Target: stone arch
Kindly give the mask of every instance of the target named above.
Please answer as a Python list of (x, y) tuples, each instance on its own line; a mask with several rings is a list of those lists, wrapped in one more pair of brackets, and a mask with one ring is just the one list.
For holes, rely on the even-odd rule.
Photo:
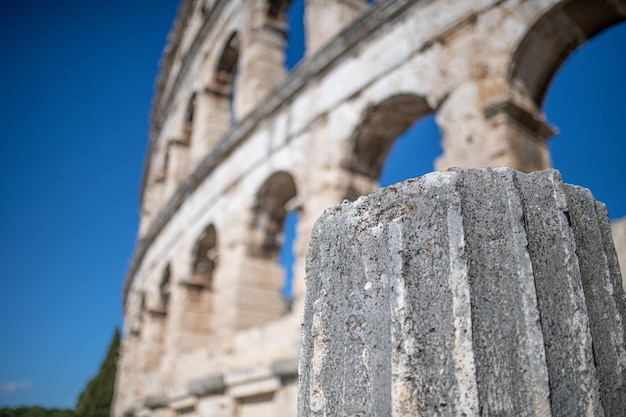
[[(524, 172), (528, 172), (545, 169), (551, 166), (548, 140), (555, 134), (554, 128), (548, 124), (542, 106), (549, 85), (557, 71), (571, 53), (590, 38), (605, 29), (626, 18), (626, 7), (623, 1), (601, 0), (564, 0), (551, 2), (548, 6), (521, 2), (515, 14), (497, 20), (483, 19), (484, 27), (479, 31), (483, 44), (492, 46), (484, 48), (486, 54), (496, 53), (502, 57), (495, 60), (486, 55), (485, 62), (493, 61), (493, 65), (477, 65), (471, 79), (450, 91), (438, 109), (437, 119), (444, 134), (444, 156), (438, 160), (437, 167), (444, 169), (454, 166), (465, 167), (508, 166)], [(504, 34), (501, 40), (491, 35), (497, 31)], [(522, 23), (517, 32), (510, 29)], [(470, 61), (476, 58), (470, 55)]]
[(541, 16), (529, 29), (524, 35), (514, 51), (508, 70), (508, 78), (513, 82), (514, 86), (530, 96), (538, 106), (542, 104), (551, 81), (558, 69), (573, 52), (586, 41), (600, 32), (626, 19), (626, 3), (608, 0), (571, 0), (561, 2)]
[(249, 245), (249, 252), (252, 256), (263, 259), (278, 260), (279, 253), (283, 242), (282, 230), (284, 221), (289, 210), (289, 204), (297, 195), (295, 182), (291, 174), (284, 171), (280, 171), (271, 175), (264, 183), (257, 194), (253, 212), (253, 220), (251, 226), (251, 237)]
[[(624, 78), (626, 63), (624, 56), (616, 57), (616, 51), (623, 51), (626, 44), (626, 22), (620, 22), (599, 33), (577, 49), (554, 75), (547, 90), (542, 107), (550, 121), (559, 127), (559, 132), (550, 142), (550, 152), (553, 166), (560, 171), (564, 181), (590, 189), (596, 198), (606, 205), (611, 219), (615, 220), (626, 215), (626, 202), (616, 190), (618, 179), (623, 177), (623, 166), (626, 161), (626, 154), (618, 144), (626, 135), (626, 121), (623, 117), (622, 102), (626, 88)], [(626, 270), (626, 263), (622, 262), (622, 271)]]
[(361, 121), (349, 141), (350, 152), (345, 164), (350, 178), (345, 197), (350, 200), (355, 200), (358, 196), (370, 193), (377, 187), (377, 182), (390, 150), (395, 141), (415, 123), (421, 118), (432, 112), (432, 110), (424, 98), (410, 93), (401, 93), (390, 97), (376, 104), (367, 107), (363, 113)]
[(169, 138), (164, 145), (164, 151), (160, 165), (160, 169), (157, 175), (157, 182), (163, 185), (155, 191), (160, 193), (161, 202), (164, 202), (173, 195), (181, 182), (185, 179), (189, 172), (189, 139), (184, 137), (182, 138)]
[[(439, 113), (447, 113), (446, 142), (454, 147), (453, 151), (446, 150), (447, 158), (440, 166), (508, 166), (526, 172), (544, 169), (551, 166), (548, 140), (556, 132), (547, 122), (542, 107), (547, 90), (555, 74), (572, 52), (596, 34), (626, 18), (626, 6), (612, 0), (567, 0), (545, 10), (539, 11), (527, 22), (525, 31), (521, 31), (516, 41), (511, 43), (508, 61), (503, 67), (502, 78), (495, 80), (494, 86), (484, 81), (478, 88), (481, 92), (475, 94), (477, 101), (475, 107), (482, 110), (481, 115), (475, 115), (474, 128), (461, 117), (453, 120), (454, 115), (461, 115), (468, 100), (461, 94), (451, 94)], [(477, 143), (463, 143), (462, 135), (472, 139)]]

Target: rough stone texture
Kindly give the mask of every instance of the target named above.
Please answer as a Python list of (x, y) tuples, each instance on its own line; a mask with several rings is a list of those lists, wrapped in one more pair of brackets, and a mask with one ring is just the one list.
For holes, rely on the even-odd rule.
[[(540, 106), (548, 84), (562, 61), (581, 43), (626, 17), (624, 0), (430, 0), (306, 0), (305, 7), (307, 55), (290, 74), (283, 66), (286, 35), (289, 31), (285, 0), (183, 0), (163, 57), (154, 100), (150, 139), (142, 183), (141, 216), (137, 244), (124, 286), (124, 332), (112, 415), (167, 416), (227, 416), (250, 414), (294, 417), (296, 380), (288, 362), (297, 357), (304, 294), (305, 256), (313, 224), (327, 207), (374, 192), (383, 163), (396, 138), (422, 117), (433, 113), (442, 134), (443, 155), (435, 161), (436, 168), (506, 166), (528, 171), (550, 167), (547, 139), (553, 132)], [(282, 224), (287, 210), (300, 214), (294, 246), (294, 301), (288, 305), (281, 297), (284, 276), (275, 250), (283, 243)], [(445, 304), (428, 307), (408, 306), (412, 313), (427, 317), (445, 314)], [(434, 361), (449, 373), (458, 365), (437, 357), (413, 360)], [(224, 388), (210, 388), (208, 383), (214, 375), (224, 375)], [(468, 343), (466, 334), (459, 330), (454, 343)], [(459, 394), (472, 392), (468, 381), (458, 386)], [(145, 407), (148, 398), (160, 398), (154, 410)], [(441, 343), (452, 343), (441, 334), (434, 334)], [(468, 291), (460, 280), (454, 291)], [(257, 397), (235, 397), (244, 393), (260, 393)], [(446, 298), (433, 288), (432, 297)], [(485, 342), (503, 335), (485, 335)], [(235, 385), (231, 376), (240, 374)]]
[(504, 167), (430, 174), (380, 190), (353, 203), (345, 202), (324, 212), (313, 230), (306, 268), (307, 291), (301, 347), (298, 415), (302, 417), (322, 415), (337, 416), (623, 416), (626, 412), (626, 356), (623, 291), (605, 208), (586, 189), (562, 184), (559, 172), (551, 170), (525, 174)]
[(595, 201), (589, 190), (577, 187), (568, 186), (567, 193), (570, 219), (576, 240), (576, 253), (579, 263), (582, 279), (582, 284), (589, 317), (597, 375), (600, 383), (600, 394), (608, 415), (617, 414), (617, 410), (624, 413), (626, 409), (626, 340), (624, 336), (625, 325), (624, 306), (624, 294), (620, 285), (622, 281), (611, 236), (606, 209), (602, 204)]

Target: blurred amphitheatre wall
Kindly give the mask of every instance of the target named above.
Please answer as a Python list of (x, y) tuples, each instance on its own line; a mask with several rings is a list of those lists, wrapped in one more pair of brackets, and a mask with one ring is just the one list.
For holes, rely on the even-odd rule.
[[(284, 67), (289, 0), (183, 0), (166, 46), (154, 100), (150, 142), (144, 170), (138, 243), (124, 286), (124, 331), (113, 410), (114, 416), (296, 416), (297, 366), (304, 287), (304, 260), (312, 225), (325, 208), (347, 199), (351, 200), (375, 190), (385, 157), (396, 138), (423, 116), (434, 114), (442, 135), (443, 154), (435, 161), (435, 168), (507, 166), (526, 172), (551, 167), (548, 140), (554, 133), (541, 108), (546, 89), (558, 68), (576, 48), (599, 32), (626, 19), (626, 0), (495, 0), (467, 1), (423, 0), (381, 0), (369, 5), (365, 0), (305, 0), (306, 56), (291, 74)], [(279, 262), (285, 216), (296, 211), (299, 217), (293, 249), (295, 256), (292, 301), (283, 296), (284, 274)], [(622, 262), (626, 241), (625, 222), (613, 227)]]

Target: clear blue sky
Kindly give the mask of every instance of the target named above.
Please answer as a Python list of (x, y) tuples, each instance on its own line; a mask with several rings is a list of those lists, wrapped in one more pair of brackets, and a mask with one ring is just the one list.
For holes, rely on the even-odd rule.
[[(97, 371), (115, 327), (121, 325), (121, 285), (135, 244), (140, 177), (148, 135), (148, 120), (158, 62), (177, 7), (175, 0), (37, 1), (3, 3), (0, 10), (0, 49), (3, 58), (0, 67), (0, 136), (4, 147), (1, 154), (0, 259), (3, 269), (0, 296), (0, 405), (33, 405), (73, 407), (79, 392)], [(622, 25), (605, 33), (575, 54), (553, 84), (545, 109), (551, 122), (559, 127), (562, 135), (553, 141), (555, 167), (561, 169), (566, 181), (591, 187), (597, 198), (608, 203), (611, 218), (626, 216), (624, 177), (626, 121), (626, 26)], [(397, 142), (381, 182), (387, 184), (432, 170), (432, 159), (439, 153), (437, 129), (431, 119), (425, 119), (405, 138)]]

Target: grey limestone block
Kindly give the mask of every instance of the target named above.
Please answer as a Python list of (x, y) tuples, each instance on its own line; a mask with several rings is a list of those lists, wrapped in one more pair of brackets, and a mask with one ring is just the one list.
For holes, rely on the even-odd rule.
[(430, 174), (382, 189), (366, 197), (328, 209), (314, 226), (307, 258), (307, 293), (304, 311), (299, 370), (300, 385), (298, 416), (626, 416), (626, 356), (623, 290), (606, 210), (586, 189), (563, 184), (559, 173), (553, 169), (525, 175), (505, 167)]

